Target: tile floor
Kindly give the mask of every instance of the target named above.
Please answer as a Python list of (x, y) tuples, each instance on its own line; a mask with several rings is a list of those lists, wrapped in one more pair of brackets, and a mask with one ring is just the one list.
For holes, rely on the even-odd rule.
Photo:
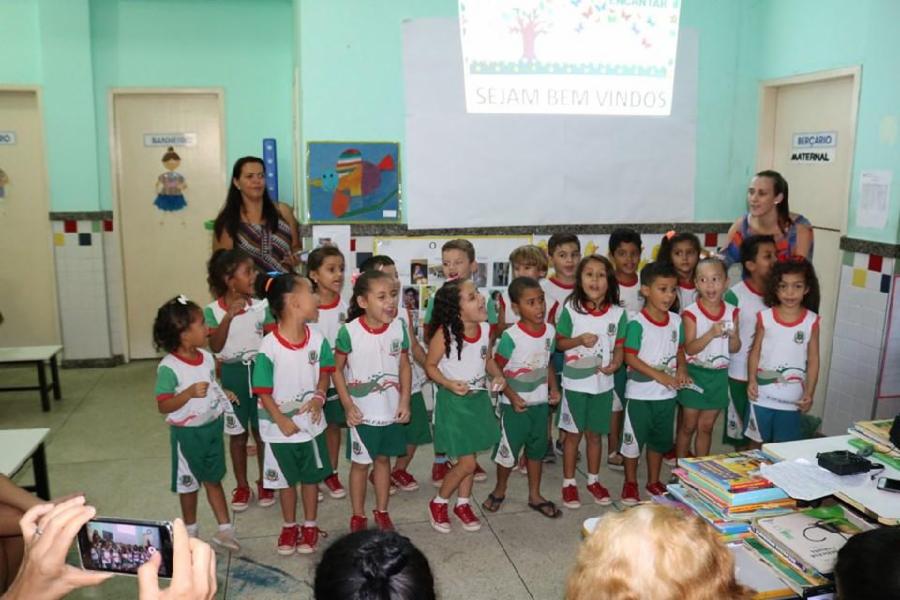
[[(138, 361), (112, 369), (61, 370), (63, 397), (49, 413), (42, 413), (37, 392), (19, 392), (0, 395), (0, 428), (50, 427), (47, 447), (51, 493), (56, 496), (82, 490), (101, 515), (166, 520), (179, 516), (178, 498), (168, 491), (169, 461), (168, 432), (152, 398), (156, 362)], [(497, 514), (485, 514), (478, 505), (492, 488), (493, 470), (487, 455), (479, 460), (489, 473), (489, 481), (476, 485), (473, 496), (485, 526), (477, 533), (466, 533), (457, 526), (449, 536), (433, 532), (427, 517), (427, 502), (433, 493), (430, 481), (431, 447), (422, 448), (411, 469), (424, 486), (415, 493), (399, 493), (391, 499), (390, 511), (399, 531), (408, 537), (428, 556), (435, 574), (440, 598), (561, 599), (565, 580), (577, 554), (582, 520), (608, 510), (621, 510), (619, 503), (605, 510), (591, 503), (552, 522), (528, 509), (525, 477), (513, 473), (507, 501)], [(219, 598), (289, 598), (298, 600), (312, 598), (312, 581), (318, 555), (279, 557), (272, 549), (281, 523), (277, 505), (265, 510), (254, 506), (234, 518), (243, 549), (239, 555), (219, 554)], [(319, 525), (333, 537), (348, 531), (349, 511), (348, 500), (325, 499), (320, 510)], [(72, 598), (136, 598), (135, 580), (118, 576), (97, 589), (77, 591)], [(560, 504), (561, 460), (545, 467), (543, 490), (546, 497)], [(30, 383), (35, 376), (32, 369), (0, 369), (0, 377), (7, 386)], [(617, 499), (621, 489), (623, 474), (603, 468), (600, 479)], [(211, 535), (216, 527), (209, 507), (200, 502), (201, 535)], [(31, 482), (28, 465), (16, 479), (21, 483)], [(234, 486), (230, 473), (224, 483), (227, 492)], [(583, 484), (584, 464), (579, 463), (579, 480)], [(346, 480), (347, 463), (342, 462), (342, 479)]]

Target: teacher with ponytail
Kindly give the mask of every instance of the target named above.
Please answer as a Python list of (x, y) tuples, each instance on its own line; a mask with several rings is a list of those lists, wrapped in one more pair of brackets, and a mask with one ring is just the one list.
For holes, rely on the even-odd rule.
[(749, 212), (736, 220), (728, 231), (728, 245), (724, 252), (724, 259), (729, 265), (740, 261), (740, 247), (743, 240), (752, 235), (772, 235), (775, 239), (778, 258), (783, 260), (795, 255), (812, 260), (814, 242), (812, 223), (802, 215), (790, 212), (788, 201), (788, 183), (780, 173), (772, 170), (764, 170), (756, 174), (751, 180), (747, 198)]
[(291, 272), (298, 263), (295, 253), (300, 249), (298, 224), (288, 205), (272, 200), (268, 194), (264, 162), (258, 157), (247, 156), (239, 159), (234, 164), (231, 181), (225, 203), (215, 221), (213, 250), (239, 248), (252, 257), (258, 269), (263, 272)]

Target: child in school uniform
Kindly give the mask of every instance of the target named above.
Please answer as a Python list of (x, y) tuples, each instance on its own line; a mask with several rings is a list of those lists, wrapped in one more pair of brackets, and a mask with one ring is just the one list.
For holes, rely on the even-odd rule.
[[(318, 317), (314, 325), (325, 337), (333, 352), (338, 330), (347, 318), (348, 307), (342, 296), (345, 273), (345, 260), (341, 251), (336, 246), (321, 246), (310, 252), (307, 261), (308, 276), (314, 284), (320, 299)], [(346, 497), (346, 490), (339, 478), (338, 467), (342, 430), (346, 430), (346, 418), (336, 390), (332, 387), (327, 392), (324, 414), (327, 426), (325, 431), (329, 459), (333, 472), (322, 482), (331, 497), (337, 499)]]
[(748, 359), (748, 395), (751, 400), (746, 434), (758, 449), (762, 443), (794, 441), (801, 438), (801, 415), (811, 408), (818, 380), (819, 370), (819, 317), (817, 313), (820, 295), (818, 279), (811, 263), (802, 257), (792, 257), (775, 264), (766, 286), (765, 303), (769, 308), (758, 313), (753, 343)]
[(741, 346), (737, 352), (731, 354), (728, 370), (729, 402), (726, 416), (727, 420), (723, 433), (723, 443), (733, 445), (738, 450), (744, 450), (750, 441), (743, 435), (749, 407), (747, 392), (748, 377), (747, 362), (756, 327), (757, 314), (766, 308), (763, 296), (769, 274), (777, 259), (777, 247), (773, 236), (765, 235), (754, 235), (743, 240), (740, 247), (740, 257), (743, 273), (742, 281), (732, 287), (725, 295), (725, 300), (740, 309), (741, 315), (739, 330)]
[(677, 390), (691, 382), (687, 373), (683, 347), (683, 331), (680, 317), (669, 309), (676, 300), (678, 275), (670, 264), (654, 261), (641, 270), (641, 292), (646, 300), (644, 309), (626, 326), (625, 361), (628, 366), (622, 448), (622, 453), (625, 458), (625, 481), (622, 493), (623, 504), (632, 505), (640, 501), (637, 479), (637, 465), (641, 451), (647, 446), (648, 485), (646, 490), (653, 495), (665, 494), (666, 488), (659, 480), (663, 455), (673, 448), (673, 427)]
[[(509, 256), (509, 262), (512, 273), (512, 279), (520, 277), (529, 277), (540, 281), (545, 277), (549, 265), (547, 256), (539, 246), (533, 245), (523, 245), (513, 250)], [(519, 321), (519, 317), (512, 305), (507, 288), (501, 291), (498, 298), (497, 312), (498, 318), (498, 335), (504, 330)]]
[[(434, 416), (435, 445), (445, 450), (456, 462), (443, 478), (438, 493), (429, 504), (429, 517), (432, 527), (440, 533), (449, 533), (451, 529), (448, 511), (449, 498), (456, 491), (457, 497), (454, 513), (466, 531), (477, 531), (482, 525), (469, 504), (477, 462), (476, 454), (492, 448), (499, 438), (499, 430), (489, 395), (490, 391), (501, 391), (507, 385), (503, 375), (491, 360), (490, 326), (485, 322), (487, 318), (486, 301), (471, 280), (459, 279), (448, 282), (437, 291), (433, 299), (433, 319), (429, 327), (429, 342), (425, 372), (436, 385)], [(492, 377), (490, 384), (486, 381), (486, 373)]]
[(540, 490), (543, 459), (548, 441), (546, 423), (549, 416), (549, 403), (556, 404), (560, 401), (560, 393), (550, 359), (555, 347), (555, 328), (545, 322), (546, 307), (543, 292), (538, 281), (529, 277), (518, 277), (509, 286), (510, 300), (519, 317), (519, 322), (504, 331), (492, 360), (503, 373), (508, 385), (500, 398), (501, 436), (492, 456), (497, 464), (497, 483), (483, 506), (487, 511), (496, 512), (505, 499), (509, 475), (517, 462), (520, 451), (525, 450), (529, 489), (528, 507), (551, 519), (562, 515), (554, 503), (543, 497)]
[[(644, 306), (644, 299), (641, 294), (638, 273), (640, 268), (642, 249), (642, 240), (639, 233), (630, 228), (621, 228), (613, 231), (609, 240), (609, 255), (615, 267), (615, 276), (619, 292), (619, 305), (626, 311), (626, 317), (629, 321), (636, 316)], [(612, 413), (608, 438), (608, 453), (607, 464), (611, 469), (620, 470), (624, 469), (624, 458), (619, 451), (620, 437), (624, 407), (623, 403), (625, 391), (627, 366), (623, 362), (614, 375), (614, 387)]]
[(601, 436), (610, 433), (613, 413), (614, 375), (623, 363), (623, 348), (627, 318), (625, 310), (619, 304), (618, 287), (611, 262), (603, 256), (593, 255), (581, 260), (576, 271), (576, 287), (557, 320), (557, 347), (564, 351), (565, 358), (562, 376), (564, 395), (560, 410), (560, 429), (567, 431), (564, 448), (562, 497), (565, 508), (576, 509), (581, 506), (575, 476), (578, 447), (584, 434), (587, 438), (587, 490), (596, 504), (607, 505), (611, 502), (609, 491), (598, 482), (602, 451)]
[(368, 527), (364, 509), (368, 473), (372, 465), (376, 502), (373, 518), (379, 529), (389, 531), (395, 529), (387, 510), (390, 488), (390, 458), (405, 455), (407, 440), (402, 425), (409, 421), (411, 375), (408, 357), (409, 337), (403, 321), (398, 319), (399, 290), (394, 277), (378, 271), (367, 271), (359, 276), (354, 285), (348, 320), (339, 330), (336, 342), (336, 366), (334, 382), (345, 411), (348, 427), (347, 459), (351, 460), (350, 493), (352, 508), (350, 531), (359, 531)]
[[(258, 282), (258, 292), (266, 298), (278, 321), (277, 327), (264, 338), (255, 362), (253, 374), (254, 392), (258, 395), (260, 428), (265, 445), (265, 486), (270, 489), (277, 489), (281, 506), (283, 525), (276, 544), (277, 553), (285, 556), (295, 553), (308, 554), (317, 551), (320, 531), (317, 524), (318, 485), (332, 473), (324, 434), (325, 425), (322, 413), (334, 363), (330, 345), (322, 333), (308, 323), (317, 317), (319, 299), (310, 280), (291, 274), (282, 274), (274, 277), (264, 276)], [(296, 517), (297, 489), (300, 485), (304, 523), (298, 528)]]
[[(443, 276), (447, 282), (459, 280), (469, 280), (477, 272), (478, 266), (476, 259), (475, 249), (472, 243), (465, 239), (453, 239), (443, 244), (441, 251)], [(435, 441), (435, 456), (432, 468), (432, 484), (439, 488), (444, 477), (451, 467), (445, 454), (439, 443)], [(496, 327), (498, 323), (497, 307), (492, 300), (486, 299), (487, 322), (491, 327), (490, 335), (492, 343), (496, 336)], [(433, 298), (426, 306), (423, 322), (426, 327), (425, 341), (430, 344), (429, 333), (434, 304)], [(474, 480), (478, 482), (485, 481), (487, 477), (486, 473), (476, 460)]]
[[(257, 274), (253, 259), (240, 249), (220, 249), (213, 254), (208, 264), (208, 281), (210, 289), (216, 299), (204, 308), (204, 317), (210, 332), (209, 345), (219, 363), (223, 388), (234, 393), (239, 401), (234, 404), (233, 415), (226, 414), (226, 431), (229, 435), (229, 447), (237, 487), (232, 491), (231, 508), (237, 513), (247, 509), (253, 496), (247, 477), (247, 443), (251, 431), (256, 442), (259, 478), (256, 483), (258, 504), (264, 508), (275, 504), (274, 493), (262, 485), (263, 465), (263, 443), (260, 437), (256, 401), (250, 388), (253, 361), (266, 331), (275, 325), (266, 301), (254, 299), (254, 284)], [(228, 420), (236, 418), (241, 426), (232, 429)]]
[(168, 352), (159, 363), (155, 388), (158, 410), (165, 415), (169, 425), (172, 451), (172, 491), (178, 494), (185, 526), (192, 537), (198, 537), (197, 512), (198, 492), (201, 482), (220, 528), (210, 541), (219, 547), (234, 551), (240, 550), (221, 483), (226, 471), (224, 452), (224, 404), (235, 396), (227, 396), (215, 379), (215, 362), (213, 356), (203, 348), (207, 342), (208, 331), (201, 308), (182, 295), (172, 299), (159, 308), (153, 327), (154, 342), (157, 348)]
[(701, 259), (696, 268), (695, 282), (697, 293), (697, 301), (683, 309), (682, 318), (688, 373), (696, 386), (679, 390), (677, 400), (682, 409), (682, 420), (677, 431), (676, 454), (678, 458), (685, 458), (695, 435), (694, 446), (698, 456), (707, 456), (710, 452), (712, 430), (720, 412), (728, 406), (728, 384), (727, 373), (731, 354), (739, 351), (741, 343), (739, 333), (740, 320), (738, 307), (723, 300), (727, 282), (726, 264), (717, 257)]
[[(419, 446), (429, 444), (433, 441), (430, 421), (422, 390), (427, 381), (424, 368), (426, 354), (420, 339), (417, 314), (410, 308), (404, 307), (400, 312), (399, 318), (407, 329), (410, 346), (409, 359), (411, 371), (410, 420), (403, 426), (406, 438), (406, 454), (397, 458), (391, 472), (391, 495), (397, 489), (408, 492), (414, 491), (419, 488), (418, 482), (408, 469)], [(374, 255), (366, 260), (360, 267), (361, 272), (372, 270), (384, 272), (396, 279), (396, 286), (400, 287), (399, 275), (393, 259), (386, 255)]]

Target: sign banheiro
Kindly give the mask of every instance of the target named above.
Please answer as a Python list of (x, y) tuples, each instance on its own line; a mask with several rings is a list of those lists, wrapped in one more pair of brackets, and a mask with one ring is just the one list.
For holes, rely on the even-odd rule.
[(670, 115), (680, 16), (680, 0), (459, 0), (459, 12), (467, 111), (471, 113), (527, 113), (621, 115)]

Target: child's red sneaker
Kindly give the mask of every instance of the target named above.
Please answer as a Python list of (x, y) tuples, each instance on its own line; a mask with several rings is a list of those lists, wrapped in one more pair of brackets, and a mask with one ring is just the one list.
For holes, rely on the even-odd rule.
[(265, 508), (274, 505), (276, 501), (274, 490), (264, 488), (261, 481), (257, 481), (257, 504), (261, 507)]
[(448, 513), (448, 503), (438, 503), (433, 500), (429, 502), (429, 514), (432, 527), (437, 531), (441, 533), (449, 533), (451, 529)]
[(658, 496), (666, 494), (667, 490), (665, 486), (661, 482), (657, 481), (656, 482), (648, 483), (646, 489), (650, 494), (654, 496)]
[(299, 531), (297, 525), (289, 527), (283, 527), (277, 541), (276, 550), (279, 555), (287, 556), (295, 553), (297, 548)]
[(300, 541), (298, 542), (296, 551), (301, 554), (310, 554), (315, 552), (318, 547), (318, 541), (320, 532), (324, 538), (328, 535), (324, 532), (323, 532), (316, 526), (307, 527), (303, 525), (300, 529)]
[(474, 473), (474, 482), (482, 482), (487, 480), (487, 474), (481, 466), (476, 461), (476, 467)]
[(635, 482), (628, 482), (626, 481), (623, 487), (621, 499), (624, 504), (630, 506), (636, 505), (640, 502), (640, 498), (638, 484)]
[(578, 491), (576, 485), (567, 485), (562, 487), (562, 496), (563, 506), (570, 509), (579, 509), (581, 505)]
[(387, 511), (373, 510), (373, 515), (376, 526), (382, 531), (385, 532), (395, 531), (394, 525)]
[(464, 530), (472, 532), (477, 531), (481, 528), (482, 524), (480, 520), (474, 513), (469, 503), (459, 505), (458, 503), (454, 508), (453, 512), (461, 522)]
[(322, 482), (331, 498), (338, 499), (346, 497), (346, 491), (337, 474), (335, 473), (329, 476)]
[(587, 490), (593, 497), (596, 504), (603, 505), (607, 505), (611, 504), (611, 498), (608, 490), (598, 482), (595, 482), (587, 486)]
[(395, 469), (391, 474), (391, 480), (393, 485), (403, 491), (411, 492), (419, 489), (419, 485), (416, 479), (407, 471), (403, 469)]
[(440, 487), (445, 476), (450, 469), (450, 464), (447, 462), (440, 463), (434, 462), (432, 468), (432, 482), (435, 487)]
[(244, 511), (248, 508), (253, 496), (251, 488), (249, 487), (238, 487), (233, 490), (231, 500), (231, 507), (234, 512), (240, 512)]
[(366, 530), (368, 527), (367, 517), (360, 515), (352, 515), (350, 522), (350, 532), (356, 532)]

